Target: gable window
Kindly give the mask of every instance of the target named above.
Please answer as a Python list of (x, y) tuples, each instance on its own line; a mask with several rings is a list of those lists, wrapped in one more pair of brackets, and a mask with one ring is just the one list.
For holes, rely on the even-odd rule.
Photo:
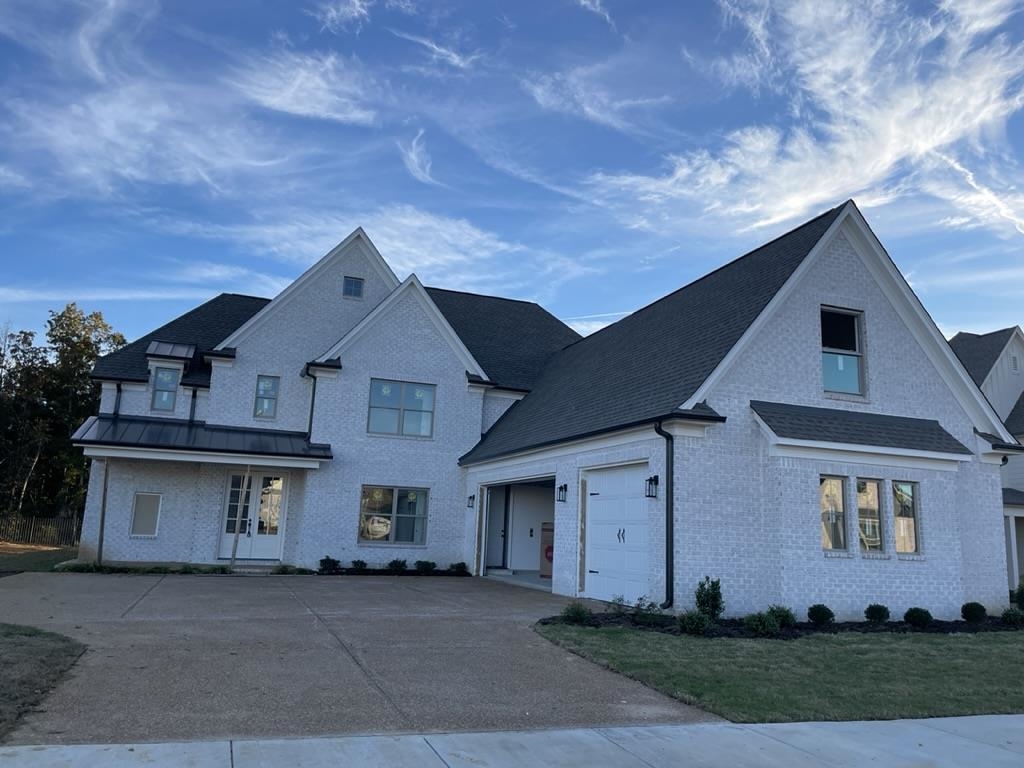
[(257, 383), (254, 410), (254, 417), (273, 419), (276, 415), (280, 377), (260, 375), (257, 378)]
[(1020, 366), (1019, 359), (1018, 355), (1011, 355), (1011, 369), (1012, 373), (1016, 374), (1020, 374)]
[(848, 394), (863, 394), (861, 330), (862, 314), (844, 310), (821, 308), (821, 331), (823, 382), (825, 391)]
[(371, 379), (371, 387), (368, 420), (368, 433), (428, 437), (432, 435), (435, 392), (435, 385), (376, 379)]
[(161, 495), (154, 493), (136, 493), (134, 498), (133, 511), (130, 532), (131, 537), (155, 537), (157, 532), (161, 502)]
[(880, 513), (880, 482), (876, 480), (866, 480), (858, 478), (857, 484), (858, 525), (861, 553), (881, 553), (883, 549), (883, 544)]
[(917, 554), (919, 550), (917, 523), (918, 513), (918, 484), (913, 482), (893, 481), (893, 492), (896, 550), (899, 554)]
[(369, 486), (362, 486), (360, 509), (359, 538), (360, 543), (424, 544), (427, 508), (427, 490)]
[(178, 369), (157, 367), (154, 372), (151, 408), (157, 411), (174, 411), (175, 407), (179, 373)]
[(345, 276), (343, 282), (343, 296), (347, 298), (363, 298), (364, 278)]
[(826, 550), (846, 550), (846, 544), (845, 527), (846, 523), (844, 498), (845, 488), (845, 478), (839, 477), (821, 476), (819, 480), (822, 548)]

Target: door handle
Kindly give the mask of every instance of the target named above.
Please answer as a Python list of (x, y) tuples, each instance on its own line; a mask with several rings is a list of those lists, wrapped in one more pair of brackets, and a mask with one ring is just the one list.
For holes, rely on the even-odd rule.
[(624, 527), (622, 530), (622, 540), (621, 538), (622, 543), (626, 543), (626, 530)]
[(596, 570), (588, 569), (588, 573), (591, 574), (599, 574), (599, 571)]
[(246, 522), (247, 532), (246, 534), (248, 538), (252, 536), (252, 520), (247, 520)]

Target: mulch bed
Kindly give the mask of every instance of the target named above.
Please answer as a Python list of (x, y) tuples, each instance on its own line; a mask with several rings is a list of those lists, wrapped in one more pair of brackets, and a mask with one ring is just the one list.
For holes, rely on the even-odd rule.
[(381, 569), (375, 568), (356, 569), (352, 568), (340, 568), (328, 571), (318, 570), (316, 575), (339, 576), (418, 576), (441, 577), (468, 577), (472, 575), (467, 571), (462, 572), (446, 569), (438, 569), (431, 571), (420, 571), (413, 569), (398, 571), (385, 568)]

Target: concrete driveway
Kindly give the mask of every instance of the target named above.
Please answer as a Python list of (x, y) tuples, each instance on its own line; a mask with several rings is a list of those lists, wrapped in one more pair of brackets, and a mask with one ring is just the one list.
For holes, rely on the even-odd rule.
[(7, 741), (16, 744), (145, 742), (196, 739), (513, 729), (691, 722), (716, 719), (561, 650), (536, 635), (529, 626), (538, 618), (559, 612), (566, 599), (482, 579), (388, 577), (219, 576), (157, 576), (27, 573), (0, 579), (0, 621), (38, 626), (74, 637), (90, 647), (68, 677), (45, 700), (40, 710), (29, 714)]

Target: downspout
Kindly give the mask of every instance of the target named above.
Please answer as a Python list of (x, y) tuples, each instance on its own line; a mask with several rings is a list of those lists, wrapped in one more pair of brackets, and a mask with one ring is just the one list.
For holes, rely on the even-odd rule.
[(303, 374), (312, 378), (312, 385), (310, 407), (309, 412), (307, 434), (306, 432), (307, 439), (311, 439), (313, 423), (317, 385), (317, 377), (310, 369), (307, 364)]
[(105, 528), (105, 519), (107, 503), (109, 457), (103, 460), (103, 470), (101, 500), (97, 549), (96, 560), (96, 565), (102, 565), (103, 557), (104, 534)]
[(116, 388), (115, 401), (114, 403), (113, 414), (115, 417), (119, 415), (119, 411), (121, 402), (122, 394), (122, 384), (119, 380), (115, 384)]
[(674, 602), (674, 513), (675, 509), (674, 500), (674, 436), (663, 429), (662, 422), (658, 420), (655, 424), (655, 432), (666, 440), (665, 472), (666, 473), (665, 494), (666, 515), (665, 526), (665, 601), (659, 605), (664, 610), (672, 607)]
[(193, 386), (192, 391), (190, 407), (189, 424), (194, 423), (195, 419), (195, 415), (197, 403), (197, 399), (198, 389)]

